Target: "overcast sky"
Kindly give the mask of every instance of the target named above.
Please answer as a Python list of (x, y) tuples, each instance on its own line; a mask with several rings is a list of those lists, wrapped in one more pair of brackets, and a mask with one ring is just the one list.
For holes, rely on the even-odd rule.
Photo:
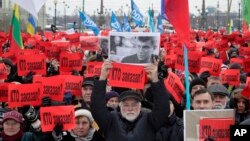
[[(72, 15), (76, 14), (77, 9), (81, 8), (82, 10), (82, 2), (84, 0), (57, 0), (58, 2), (57, 7), (58, 13), (59, 11), (58, 15), (64, 15), (64, 5), (63, 1), (66, 1), (66, 4), (70, 6), (67, 8), (66, 13), (68, 15)], [(119, 9), (123, 9), (123, 12), (127, 13), (129, 8), (130, 8), (130, 0), (104, 0), (104, 7), (108, 9), (109, 10), (110, 9), (114, 11), (118, 11)], [(153, 5), (154, 10), (160, 10), (160, 1), (162, 0), (134, 0), (134, 1), (140, 9), (143, 14), (146, 14), (146, 10)], [(85, 9), (86, 13), (90, 14), (90, 15), (94, 13), (94, 11), (97, 11), (97, 8), (100, 9), (100, 0), (85, 0)], [(217, 7), (217, 2), (219, 1), (219, 8), (222, 12), (227, 10), (227, 2), (228, 0), (206, 0), (206, 7), (208, 6), (212, 6)], [(189, 7), (190, 13), (193, 13), (197, 15), (198, 13), (197, 9), (201, 9), (202, 4), (202, 0), (189, 0)], [(46, 5), (47, 9), (47, 13), (53, 16), (54, 14), (55, 5), (54, 4), (54, 0), (47, 0)], [(232, 10), (230, 11), (238, 11), (239, 7), (238, 2), (239, 4), (240, 0), (233, 0), (232, 6)], [(197, 8), (194, 7), (198, 6), (197, 7)]]

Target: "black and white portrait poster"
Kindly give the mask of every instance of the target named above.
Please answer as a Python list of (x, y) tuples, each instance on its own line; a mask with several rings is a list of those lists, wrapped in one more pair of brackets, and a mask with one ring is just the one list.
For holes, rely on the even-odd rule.
[(98, 36), (99, 46), (100, 46), (102, 50), (102, 54), (103, 53), (106, 55), (108, 55), (109, 39), (109, 37), (107, 36)]
[(110, 41), (109, 46), (109, 59), (120, 63), (139, 64), (146, 64), (151, 63), (152, 57), (152, 55), (159, 55), (160, 41), (160, 33), (150, 33), (146, 32), (142, 33), (134, 32), (110, 32), (109, 41)]

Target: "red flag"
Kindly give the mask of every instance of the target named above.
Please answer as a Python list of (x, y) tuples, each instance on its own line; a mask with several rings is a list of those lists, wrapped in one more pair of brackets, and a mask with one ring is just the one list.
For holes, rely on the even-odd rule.
[(189, 9), (188, 0), (165, 0), (165, 14), (166, 14), (169, 21), (173, 26), (175, 30), (182, 40), (189, 40), (190, 30), (190, 24), (189, 13)]

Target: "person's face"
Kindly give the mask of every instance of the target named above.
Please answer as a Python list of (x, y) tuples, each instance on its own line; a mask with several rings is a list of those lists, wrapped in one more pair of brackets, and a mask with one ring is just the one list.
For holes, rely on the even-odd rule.
[(202, 85), (196, 85), (192, 87), (191, 92), (191, 96), (193, 96), (195, 92), (203, 88), (206, 88)]
[(8, 65), (4, 65), (6, 66), (6, 71), (8, 76), (11, 72), (11, 67)]
[(73, 131), (75, 134), (76, 135), (80, 137), (85, 137), (88, 133), (90, 129), (91, 126), (90, 122), (87, 117), (83, 116), (79, 116), (81, 117), (77, 117), (75, 123), (76, 126), (75, 127), (73, 130)]
[(137, 53), (138, 60), (146, 60), (150, 58), (151, 56), (152, 53), (153, 55), (153, 47), (152, 47), (150, 42), (152, 41), (143, 42), (139, 41), (138, 41), (136, 45)]
[(15, 121), (15, 120), (10, 119), (6, 121), (3, 123), (3, 131), (6, 135), (11, 136), (15, 135), (20, 131), (21, 125), (20, 123)]
[(114, 97), (110, 98), (107, 102), (107, 107), (112, 107), (110, 108), (116, 109), (117, 108), (119, 103), (118, 98), (119, 97)]
[(120, 44), (121, 38), (117, 36), (114, 37), (114, 42), (116, 45)]
[(85, 102), (90, 102), (91, 100), (91, 96), (93, 88), (93, 86), (89, 85), (85, 85), (87, 86), (82, 87), (82, 95)]
[(199, 110), (212, 109), (213, 107), (213, 102), (211, 97), (209, 93), (205, 93), (197, 95), (193, 98), (192, 105), (193, 109), (195, 110)]
[(244, 113), (246, 109), (246, 105), (244, 104), (246, 104), (246, 100), (241, 98), (237, 100), (237, 112), (240, 113)]
[(136, 100), (133, 98), (128, 98), (124, 100), (125, 101), (120, 102), (121, 115), (126, 119), (129, 121), (133, 121), (139, 116), (141, 109), (141, 103)]
[(208, 87), (215, 84), (222, 84), (221, 80), (213, 79), (208, 79), (207, 86)]
[(214, 94), (214, 104), (213, 108), (216, 109), (224, 109), (226, 107), (227, 101), (227, 97), (223, 95), (218, 94)]

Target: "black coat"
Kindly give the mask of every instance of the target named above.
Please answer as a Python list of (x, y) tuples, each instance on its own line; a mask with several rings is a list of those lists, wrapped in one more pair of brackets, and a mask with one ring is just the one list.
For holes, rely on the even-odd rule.
[[(94, 135), (93, 136), (92, 140), (89, 141), (104, 141), (104, 138), (98, 133), (100, 132), (95, 131)], [(75, 138), (71, 136), (71, 134), (67, 132), (67, 135), (63, 136), (63, 137), (62, 141), (75, 141)]]
[(168, 124), (167, 124), (157, 132), (156, 139), (158, 141), (183, 141), (184, 139), (184, 128), (183, 121), (174, 114), (169, 118), (169, 120)]
[(141, 112), (138, 118), (133, 122), (128, 121), (122, 117), (120, 113), (116, 111), (111, 112), (107, 111), (105, 98), (106, 90), (106, 81), (95, 81), (92, 95), (91, 100), (92, 101), (91, 105), (92, 113), (96, 121), (100, 128), (103, 132), (106, 141), (154, 141), (156, 136), (156, 132), (165, 124), (168, 122), (168, 116), (170, 111), (169, 106), (169, 94), (166, 90), (163, 82), (152, 83), (151, 87), (154, 91), (154, 104), (152, 112), (147, 113)]

